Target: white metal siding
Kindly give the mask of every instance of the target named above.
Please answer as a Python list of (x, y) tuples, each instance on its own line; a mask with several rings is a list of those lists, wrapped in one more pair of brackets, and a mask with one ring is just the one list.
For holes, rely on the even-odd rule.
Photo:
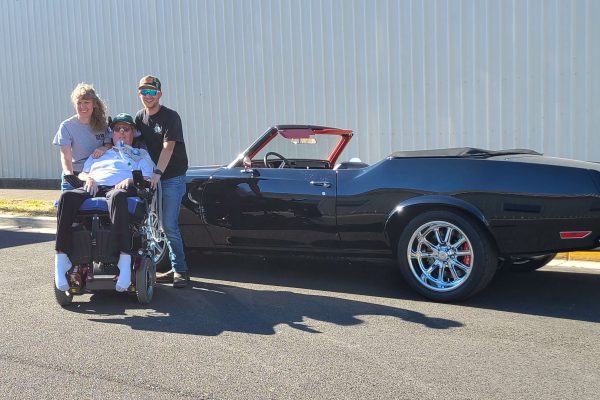
[(74, 113), (68, 98), (76, 82), (91, 82), (107, 101), (111, 114), (137, 111), (136, 82), (148, 72), (161, 78), (164, 88), (163, 103), (177, 110), (182, 117), (191, 164), (226, 163), (271, 124), (306, 123), (349, 128), (357, 133), (346, 154), (372, 163), (394, 150), (468, 146), (496, 149), (517, 147), (530, 148), (552, 155), (600, 161), (600, 45), (600, 1), (588, 0), (504, 1), (240, 0), (178, 1), (0, 0), (0, 65), (1, 121), (0, 178), (56, 178), (60, 172), (58, 152), (50, 143), (59, 123)]

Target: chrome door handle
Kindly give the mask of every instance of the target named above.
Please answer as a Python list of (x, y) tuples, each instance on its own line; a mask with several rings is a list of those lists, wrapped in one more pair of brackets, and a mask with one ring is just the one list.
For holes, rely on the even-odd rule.
[(329, 182), (323, 181), (310, 181), (310, 184), (314, 186), (319, 186), (327, 188), (329, 188), (333, 185)]

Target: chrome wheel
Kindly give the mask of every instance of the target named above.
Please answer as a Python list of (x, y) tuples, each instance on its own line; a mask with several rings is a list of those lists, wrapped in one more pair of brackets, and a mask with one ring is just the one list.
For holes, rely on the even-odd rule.
[(471, 274), (474, 261), (473, 247), (469, 239), (462, 230), (455, 225), (446, 221), (432, 221), (424, 224), (415, 230), (408, 242), (407, 253), (408, 264), (412, 273), (419, 283), (426, 288), (435, 292), (448, 292), (456, 289), (465, 283)]
[(144, 227), (151, 259), (157, 265), (163, 258), (167, 250), (166, 238), (163, 230), (161, 229), (158, 215), (154, 212), (150, 212), (147, 217), (145, 226)]

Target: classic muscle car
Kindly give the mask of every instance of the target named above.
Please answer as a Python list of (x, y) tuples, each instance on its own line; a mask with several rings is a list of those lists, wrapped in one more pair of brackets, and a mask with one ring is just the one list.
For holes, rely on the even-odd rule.
[(353, 135), (353, 131), (319, 126), (279, 125), (268, 130), (226, 166), (189, 168), (187, 188), (180, 217), (182, 236), (187, 247), (264, 254), (268, 252), (334, 254), (346, 257), (394, 257), (405, 280), (420, 294), (435, 301), (457, 301), (473, 295), (487, 286), (500, 265), (522, 270), (541, 268), (559, 252), (596, 248), (600, 237), (600, 164), (548, 157), (531, 150), (511, 150), (491, 151), (473, 148), (455, 148), (439, 150), (396, 152), (371, 165), (341, 155)]

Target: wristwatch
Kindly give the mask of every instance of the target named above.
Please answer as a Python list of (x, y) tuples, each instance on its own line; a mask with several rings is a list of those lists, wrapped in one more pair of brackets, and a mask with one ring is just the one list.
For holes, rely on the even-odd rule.
[(154, 174), (161, 175), (163, 174), (163, 171), (157, 168), (156, 167), (153, 171)]

